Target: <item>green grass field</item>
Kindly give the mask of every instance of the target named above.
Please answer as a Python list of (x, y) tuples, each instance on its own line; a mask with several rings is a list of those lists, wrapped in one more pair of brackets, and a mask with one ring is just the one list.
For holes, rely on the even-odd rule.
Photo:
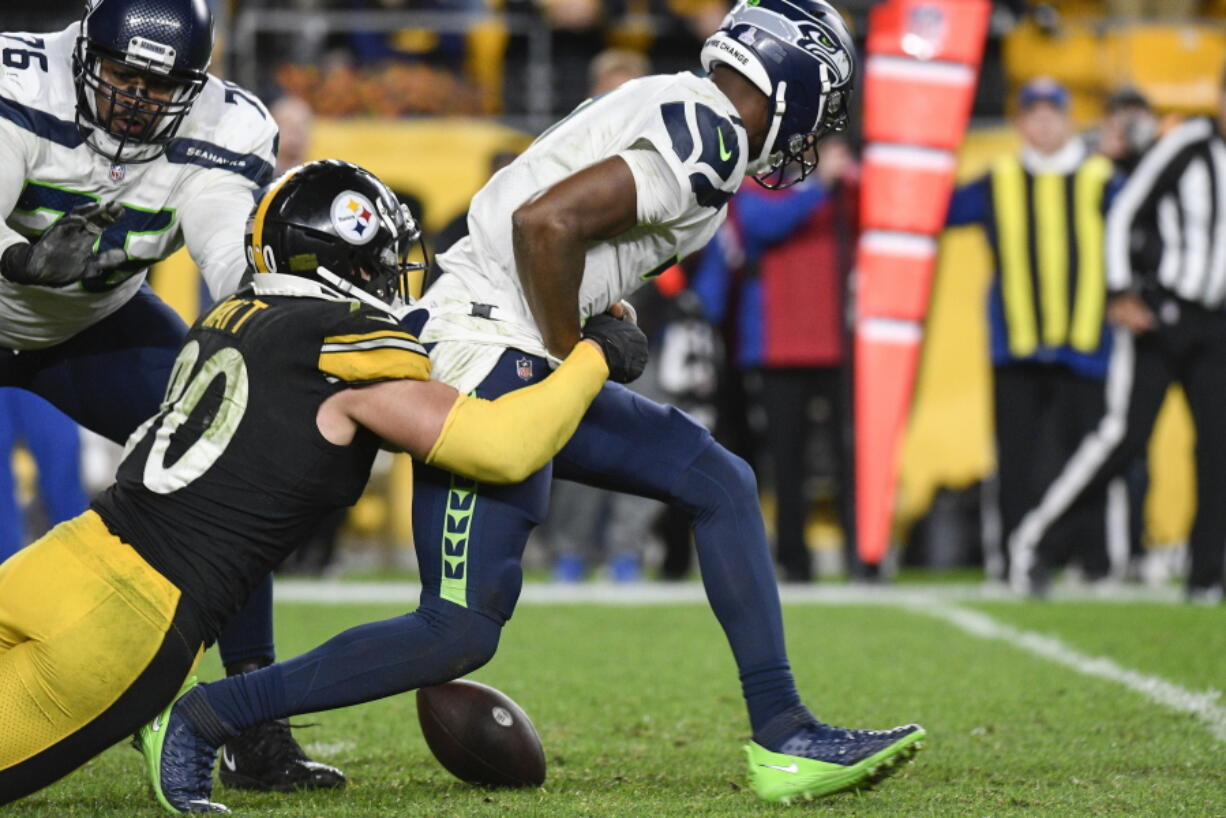
[[(730, 653), (706, 605), (521, 605), (493, 662), (473, 676), (506, 691), (532, 715), (545, 746), (550, 776), (541, 791), (488, 791), (460, 784), (436, 764), (419, 734), (413, 695), (299, 719), (318, 725), (297, 733), (313, 754), (346, 770), (352, 782), (344, 792), (266, 796), (216, 789), (215, 796), (240, 815), (329, 816), (737, 816), (783, 814), (969, 816), (1226, 815), (1226, 700), (1212, 694), (1226, 686), (1226, 609), (1136, 602), (920, 602), (915, 604), (787, 604), (785, 609), (792, 660), (805, 700), (824, 720), (849, 726), (882, 727), (918, 720), (929, 730), (929, 740), (915, 762), (874, 790), (791, 807), (763, 805), (746, 789), (741, 746), (748, 732)], [(154, 816), (160, 814), (141, 777), (138, 754), (121, 745), (59, 783), (5, 809), (5, 816)], [(283, 656), (308, 648), (346, 626), (402, 613), (404, 606), (285, 603), (278, 605), (278, 639)], [(970, 633), (950, 618), (993, 626), (996, 639)], [(1053, 636), (1078, 667), (1051, 658)], [(208, 679), (218, 674), (212, 655), (200, 671)]]

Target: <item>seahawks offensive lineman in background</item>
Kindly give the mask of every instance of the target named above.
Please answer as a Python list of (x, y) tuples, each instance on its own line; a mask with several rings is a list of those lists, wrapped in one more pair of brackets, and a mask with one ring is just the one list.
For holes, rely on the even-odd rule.
[[(120, 444), (157, 409), (187, 327), (144, 283), (148, 266), (186, 245), (215, 298), (232, 293), (244, 268), (243, 227), (257, 188), (270, 180), (278, 130), (265, 107), (242, 88), (209, 75), (214, 25), (205, 0), (90, 0), (81, 23), (51, 34), (7, 33), (0, 35), (0, 260), (0, 385), (20, 387), (41, 395), (83, 425)], [(260, 726), (229, 745), (222, 777), (226, 784), (264, 789), (342, 785), (345, 777), (336, 769), (307, 760), (283, 723)], [(270, 579), (222, 635), (220, 652), (229, 672), (241, 672), (273, 661)]]
[[(700, 54), (707, 76), (687, 73), (638, 79), (580, 107), (489, 181), (471, 202), (468, 237), (438, 259), (445, 273), (422, 299), (434, 315), (421, 336), (430, 343), (435, 379), (490, 399), (539, 381), (579, 339), (583, 321), (608, 310), (647, 279), (706, 244), (725, 217), (725, 204), (749, 170), (770, 187), (788, 185), (814, 170), (818, 138), (843, 126), (854, 77), (854, 50), (842, 19), (824, 0), (749, 0), (735, 7)], [(552, 463), (515, 486), (498, 486), (464, 480), (428, 466), (415, 467), (414, 526), (423, 590), (416, 614), (354, 628), (303, 656), (197, 688), (193, 715), (176, 705), (162, 759), (178, 787), (191, 791), (192, 777), (212, 764), (209, 750), (228, 734), (258, 721), (353, 704), (470, 672), (490, 660), (522, 587), (520, 560), (529, 531), (545, 516), (551, 475), (647, 496), (677, 505), (691, 514), (704, 586), (736, 659), (754, 739), (747, 746), (751, 787), (771, 802), (820, 795), (860, 785), (914, 752), (925, 733), (917, 724), (883, 731), (837, 729), (818, 721), (801, 702), (786, 655), (778, 594), (752, 470), (686, 415), (610, 383), (600, 392), (575, 434)], [(419, 615), (436, 624), (432, 630), (413, 626)]]

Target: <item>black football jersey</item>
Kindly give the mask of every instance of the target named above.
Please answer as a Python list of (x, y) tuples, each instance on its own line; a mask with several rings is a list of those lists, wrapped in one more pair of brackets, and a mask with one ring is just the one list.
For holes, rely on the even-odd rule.
[(175, 364), (161, 409), (131, 436), (114, 485), (92, 503), (114, 533), (201, 606), (216, 628), (243, 603), (256, 583), (310, 534), (326, 514), (355, 502), (365, 487), (379, 439), (363, 428), (348, 447), (331, 444), (319, 433), (315, 418), (322, 402), (338, 391), (364, 383), (403, 378), (428, 379), (429, 359), (414, 335), (388, 315), (353, 302), (304, 297), (259, 296), (246, 290), (219, 303), (191, 329)]

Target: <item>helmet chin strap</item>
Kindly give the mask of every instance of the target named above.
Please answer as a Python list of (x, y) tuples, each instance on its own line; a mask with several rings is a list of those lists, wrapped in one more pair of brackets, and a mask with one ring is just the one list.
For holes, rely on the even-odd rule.
[(367, 305), (386, 313), (394, 314), (394, 307), (370, 294), (338, 276), (323, 266), (319, 266), (316, 271), (317, 275), (326, 283), (343, 295), (355, 298)]
[(777, 138), (787, 109), (786, 96), (787, 82), (781, 81), (777, 86), (775, 92), (775, 108), (773, 118), (759, 155), (754, 162), (752, 171), (756, 173), (769, 168), (771, 156), (774, 152), (773, 146)]

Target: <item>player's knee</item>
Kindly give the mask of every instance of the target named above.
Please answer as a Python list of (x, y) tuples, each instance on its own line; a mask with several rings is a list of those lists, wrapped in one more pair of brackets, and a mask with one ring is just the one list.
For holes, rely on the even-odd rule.
[(466, 611), (465, 620), (456, 648), (456, 677), (463, 676), (476, 670), (490, 661), (496, 653), (502, 627), (487, 617), (477, 613)]
[[(728, 496), (757, 498), (757, 485), (755, 473), (747, 461), (727, 449), (712, 439), (704, 451), (694, 461), (690, 469), (705, 478), (708, 483), (714, 484), (705, 490), (701, 489), (703, 483), (696, 481), (685, 481), (692, 486), (691, 492), (702, 506), (721, 502)], [(715, 486), (716, 491), (709, 490)]]
[(440, 649), (446, 653), (448, 661), (448, 678), (456, 678), (472, 672), (484, 665), (496, 654), (502, 627), (491, 618), (456, 604), (439, 601), (434, 604), (431, 613), (433, 631)]
[(732, 483), (741, 491), (752, 495), (756, 497), (758, 490), (756, 475), (751, 466), (745, 459), (719, 446), (725, 457), (730, 461), (728, 466), (732, 479)]

